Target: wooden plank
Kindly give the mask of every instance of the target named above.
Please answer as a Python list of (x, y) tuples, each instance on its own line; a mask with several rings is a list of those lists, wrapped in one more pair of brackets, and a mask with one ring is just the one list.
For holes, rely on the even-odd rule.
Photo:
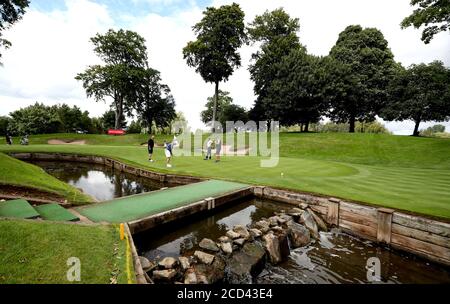
[(378, 225), (376, 221), (375, 221), (371, 218), (363, 216), (353, 213), (341, 210), (340, 209), (339, 215), (339, 219), (343, 219), (352, 222), (362, 225), (364, 225), (377, 229)]
[(378, 214), (377, 218), (378, 218), (377, 240), (377, 241), (383, 243), (390, 244), (391, 240), (392, 215), (393, 215), (394, 210), (390, 209), (383, 208), (379, 208), (378, 210)]
[(393, 223), (412, 228), (424, 231), (429, 232), (445, 237), (450, 237), (450, 224), (438, 221), (416, 216), (400, 213), (395, 212), (393, 218)]
[(450, 238), (444, 237), (428, 232), (408, 227), (393, 223), (392, 226), (392, 232), (400, 235), (409, 237), (444, 247), (450, 248)]
[(450, 261), (450, 249), (440, 246), (412, 238), (394, 233), (392, 233), (391, 238), (391, 243), (411, 249), (420, 252), (433, 255), (440, 258)]
[(327, 216), (328, 212), (328, 208), (326, 207), (315, 205), (310, 205), (310, 207), (314, 212), (319, 213), (324, 216)]
[(371, 219), (376, 222), (377, 220), (377, 212), (376, 208), (364, 206), (346, 202), (341, 202), (340, 205), (340, 209), (341, 211), (345, 211), (363, 216), (364, 216)]
[(335, 225), (337, 226), (339, 223), (339, 202), (333, 201), (330, 200), (330, 201), (326, 218), (328, 223), (328, 224)]
[(353, 222), (340, 218), (339, 221), (339, 226), (341, 227), (360, 234), (371, 237), (376, 239), (377, 235), (377, 229), (370, 226), (357, 223)]

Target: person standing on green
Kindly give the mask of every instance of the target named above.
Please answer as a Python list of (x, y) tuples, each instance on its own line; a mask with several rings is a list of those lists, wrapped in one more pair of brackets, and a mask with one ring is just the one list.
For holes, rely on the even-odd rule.
[(154, 160), (152, 159), (154, 147), (154, 135), (153, 135), (149, 138), (148, 143), (148, 148), (149, 160), (150, 162), (154, 162)]

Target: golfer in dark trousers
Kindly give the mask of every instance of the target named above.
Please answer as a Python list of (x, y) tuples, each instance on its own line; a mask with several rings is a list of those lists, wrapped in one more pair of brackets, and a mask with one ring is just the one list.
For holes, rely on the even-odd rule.
[(154, 135), (152, 135), (148, 141), (148, 146), (149, 160), (150, 162), (154, 162), (153, 158), (152, 160), (154, 145)]

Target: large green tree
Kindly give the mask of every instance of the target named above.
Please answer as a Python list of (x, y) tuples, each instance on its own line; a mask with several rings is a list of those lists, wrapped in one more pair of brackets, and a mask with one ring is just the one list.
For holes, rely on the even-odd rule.
[(278, 113), (271, 105), (272, 101), (269, 96), (270, 88), (277, 76), (280, 62), (294, 49), (305, 49), (300, 43), (297, 34), (300, 28), (299, 21), (297, 18), (292, 18), (281, 8), (270, 12), (266, 11), (262, 15), (256, 16), (253, 22), (248, 25), (248, 33), (250, 40), (254, 43), (261, 43), (260, 49), (256, 53), (252, 54), (252, 62), (249, 69), (254, 85), (254, 91), (257, 98), (254, 106), (250, 112), (252, 119), (257, 120), (263, 120), (278, 119)]
[[(202, 20), (192, 27), (197, 36), (195, 41), (190, 41), (183, 50), (183, 54), (189, 66), (194, 67), (206, 82), (215, 84), (215, 104), (217, 105), (219, 94), (219, 83), (222, 81), (227, 81), (235, 69), (241, 65), (241, 57), (237, 50), (246, 40), (246, 36), (244, 20), (244, 13), (238, 4), (234, 3), (231, 5), (225, 5), (218, 8), (209, 7), (204, 11)], [(212, 125), (213, 130), (216, 117), (216, 105), (213, 108)]]
[(358, 25), (351, 25), (341, 32), (335, 45), (331, 50), (327, 63), (329, 74), (328, 81), (326, 82), (328, 95), (327, 99), (331, 102), (328, 115), (334, 122), (349, 122), (349, 131), (354, 133), (356, 121), (372, 121), (385, 105), (387, 101), (387, 88), (395, 73), (397, 66), (387, 41), (379, 30), (374, 28), (363, 28)]
[(450, 0), (411, 0), (411, 6), (418, 6), (409, 17), (406, 17), (402, 22), (400, 27), (405, 28), (412, 26), (417, 29), (423, 26), (425, 27), (422, 33), (421, 40), (428, 44), (437, 33), (450, 30)]
[(99, 34), (90, 39), (95, 46), (94, 51), (105, 63), (105, 65), (99, 65), (89, 66), (85, 72), (78, 74), (75, 79), (82, 81), (88, 97), (93, 97), (97, 101), (104, 101), (106, 97), (112, 98), (115, 112), (115, 128), (119, 128), (121, 118), (124, 114), (131, 115), (133, 109), (136, 105), (136, 88), (141, 82), (142, 70), (148, 68), (147, 55), (147, 50), (144, 38), (132, 31), (121, 30), (117, 31), (109, 30), (105, 35)]
[(385, 108), (381, 116), (385, 119), (390, 120), (412, 120), (416, 123), (413, 133), (414, 137), (419, 135), (419, 126), (421, 122), (432, 121), (444, 121), (449, 119), (450, 115), (450, 69), (446, 67), (439, 60), (428, 64), (411, 65), (408, 69), (404, 69), (398, 73), (391, 85), (389, 106)]
[(9, 114), (12, 120), (8, 123), (8, 132), (15, 135), (35, 134), (56, 133), (61, 129), (61, 122), (58, 117), (56, 107), (45, 106), (44, 104), (35, 102), (35, 104), (15, 111)]
[[(25, 10), (29, 5), (29, 0), (2, 0), (0, 3), (0, 47), (8, 48), (12, 45), (8, 40), (4, 39), (2, 32), (10, 27), (19, 20), (20, 20), (25, 12)], [(2, 56), (0, 52), (0, 61)]]

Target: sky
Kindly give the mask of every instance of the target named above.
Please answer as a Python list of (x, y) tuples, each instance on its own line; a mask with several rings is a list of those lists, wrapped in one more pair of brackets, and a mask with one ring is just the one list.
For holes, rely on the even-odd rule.
[[(49, 105), (64, 103), (77, 106), (90, 112), (91, 116), (101, 116), (108, 108), (108, 103), (98, 102), (87, 98), (81, 83), (74, 79), (77, 73), (84, 71), (88, 65), (101, 63), (94, 53), (89, 38), (98, 33), (105, 33), (109, 28), (117, 29), (122, 28), (136, 31), (145, 38), (149, 53), (150, 66), (160, 71), (163, 82), (169, 85), (175, 98), (177, 111), (183, 112), (192, 128), (204, 127), (200, 121), (200, 114), (208, 97), (214, 94), (214, 85), (205, 83), (195, 70), (187, 66), (182, 54), (182, 47), (195, 38), (191, 27), (201, 19), (203, 10), (207, 7), (233, 3), (226, 0), (122, 0), (31, 0), (31, 4), (23, 18), (3, 35), (14, 44), (9, 50), (2, 50), (3, 65), (0, 69), (0, 116), (38, 101)], [(359, 24), (365, 27), (376, 27), (382, 31), (396, 59), (405, 66), (415, 63), (428, 63), (434, 60), (442, 60), (446, 66), (450, 66), (450, 33), (439, 33), (427, 46), (420, 40), (421, 30), (410, 28), (402, 30), (398, 24), (414, 10), (409, 5), (410, 0), (317, 0), (313, 1), (299, 0), (235, 0), (246, 14), (246, 23), (265, 11), (282, 7), (293, 17), (300, 18), (299, 36), (302, 44), (306, 46), (309, 53), (317, 55), (327, 55), (341, 31), (351, 24)], [(221, 83), (221, 89), (229, 91), (235, 103), (250, 109), (255, 99), (248, 69), (252, 52), (256, 52), (257, 46), (250, 45), (241, 47), (242, 65), (226, 83)], [(413, 122), (385, 122), (386, 126), (396, 134), (410, 134), (414, 126)], [(420, 128), (424, 128), (434, 123), (423, 123)], [(446, 128), (450, 132), (450, 123), (446, 122)]]

